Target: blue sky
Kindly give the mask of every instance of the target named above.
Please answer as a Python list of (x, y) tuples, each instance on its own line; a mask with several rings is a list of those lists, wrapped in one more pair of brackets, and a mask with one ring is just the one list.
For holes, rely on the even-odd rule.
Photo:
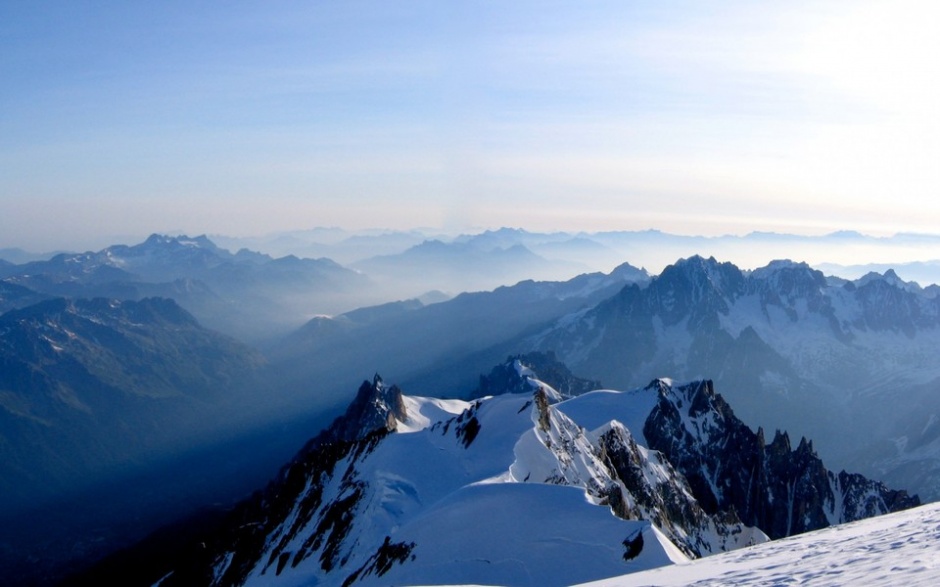
[(741, 234), (756, 230), (817, 234), (846, 228), (871, 233), (938, 232), (940, 68), (934, 63), (940, 44), (932, 28), (940, 13), (930, 2), (541, 2), (23, 2), (12, 0), (0, 6), (0, 246), (39, 248), (105, 246), (116, 236), (168, 231), (246, 235), (319, 226), (410, 228), (423, 225), (453, 231), (515, 226), (536, 230), (658, 229), (687, 234)]

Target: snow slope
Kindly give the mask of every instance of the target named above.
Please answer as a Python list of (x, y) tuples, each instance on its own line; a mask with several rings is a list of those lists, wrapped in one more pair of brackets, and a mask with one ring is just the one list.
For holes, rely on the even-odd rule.
[[(374, 583), (379, 584), (434, 584), (446, 577), (447, 582), (474, 582), (484, 584), (527, 585), (557, 585), (577, 581), (577, 577), (595, 577), (647, 569), (689, 560), (660, 531), (646, 521), (628, 521), (617, 518), (607, 509), (592, 504), (580, 488), (539, 484), (500, 483), (496, 484), (473, 484), (463, 487), (402, 528), (396, 535), (396, 540), (417, 544), (412, 552), (416, 562), (422, 558), (436, 562), (432, 565), (399, 566)], [(633, 559), (625, 560), (628, 551), (623, 544), (642, 536), (643, 548)]]
[(819, 587), (848, 585), (926, 587), (940, 584), (940, 504), (934, 503), (918, 508), (859, 521), (713, 556), (682, 564), (588, 583), (581, 587), (631, 587), (653, 585), (665, 587), (692, 585), (702, 587), (724, 585), (813, 585)]

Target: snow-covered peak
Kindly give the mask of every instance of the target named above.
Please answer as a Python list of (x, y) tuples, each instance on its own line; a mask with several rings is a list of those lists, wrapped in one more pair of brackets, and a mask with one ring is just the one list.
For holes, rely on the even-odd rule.
[(696, 255), (688, 258), (680, 259), (676, 263), (665, 268), (659, 278), (675, 279), (675, 276), (680, 275), (686, 280), (695, 284), (700, 284), (707, 282), (718, 291), (732, 291), (736, 289), (743, 278), (743, 273), (732, 264), (727, 262), (721, 263), (713, 257), (706, 258)]
[(404, 406), (405, 418), (397, 420), (396, 431), (400, 433), (412, 433), (424, 430), (435, 424), (454, 418), (471, 408), (472, 404), (466, 401), (453, 399), (443, 399), (413, 396), (401, 396)]
[(795, 262), (788, 259), (772, 260), (766, 266), (755, 269), (749, 273), (749, 277), (753, 279), (767, 279), (782, 272), (788, 272), (811, 273), (815, 271), (806, 262)]
[(154, 233), (147, 238), (139, 247), (152, 249), (173, 246), (193, 248), (203, 248), (216, 249), (215, 244), (210, 241), (206, 235), (200, 235), (195, 237), (191, 237), (184, 235), (175, 236), (163, 235)]
[[(725, 500), (725, 495), (747, 495), (750, 486), (758, 497), (768, 483), (791, 483), (768, 457), (766, 469), (746, 486), (713, 470), (716, 463), (752, 474), (758, 469), (733, 466), (742, 426), (706, 381), (678, 386), (664, 379), (632, 392), (596, 391), (553, 405), (545, 385), (531, 385), (526, 392), (483, 397), (470, 402), (406, 396), (377, 377), (363, 384), (346, 414), (306, 447), (267, 490), (242, 507), (200, 557), (211, 562), (209, 569), (182, 567), (164, 579), (163, 587), (193, 582), (192, 572), (216, 578), (214, 584), (283, 585), (360, 585), (477, 583), (515, 585), (565, 585), (659, 566), (767, 541), (767, 535), (738, 518), (737, 502)], [(762, 506), (786, 518), (785, 506), (803, 511), (813, 503), (797, 493)], [(508, 364), (517, 376), (529, 378), (529, 368), (516, 359)], [(652, 447), (668, 433), (676, 450)], [(785, 474), (804, 475), (798, 463), (784, 466)], [(754, 434), (756, 450), (765, 450)]]

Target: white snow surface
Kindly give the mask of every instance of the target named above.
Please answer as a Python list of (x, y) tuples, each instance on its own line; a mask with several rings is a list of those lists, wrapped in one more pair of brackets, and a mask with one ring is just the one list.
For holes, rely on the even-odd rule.
[(831, 586), (862, 585), (869, 587), (902, 585), (912, 587), (940, 585), (940, 503), (934, 503), (910, 510), (854, 522), (672, 566), (586, 583), (580, 587), (696, 586), (703, 587), (732, 585), (741, 586), (795, 585)]
[[(578, 487), (537, 484), (502, 483), (498, 484), (471, 484), (457, 491), (400, 530), (397, 537), (418, 544), (413, 552), (417, 561), (423, 558), (438, 561), (434, 566), (404, 565), (395, 567), (375, 584), (433, 584), (446, 577), (448, 583), (474, 582), (486, 585), (563, 585), (578, 581), (581, 576), (602, 576), (642, 570), (689, 560), (647, 521), (624, 521), (613, 516), (608, 508), (592, 505)], [(645, 547), (636, 559), (625, 561), (622, 540), (642, 532)]]
[[(643, 445), (647, 444), (643, 432), (643, 426), (657, 402), (657, 395), (655, 391), (646, 389), (638, 389), (625, 392), (610, 390), (596, 390), (560, 403), (557, 407), (581, 426), (590, 431), (596, 430), (613, 420), (619, 422), (633, 434)], [(668, 384), (672, 383), (668, 380), (664, 380)]]
[(455, 416), (466, 410), (471, 406), (470, 402), (459, 400), (451, 400), (403, 395), (403, 399), (408, 417), (403, 421), (397, 422), (396, 431), (400, 433), (418, 432), (427, 428), (432, 424)]

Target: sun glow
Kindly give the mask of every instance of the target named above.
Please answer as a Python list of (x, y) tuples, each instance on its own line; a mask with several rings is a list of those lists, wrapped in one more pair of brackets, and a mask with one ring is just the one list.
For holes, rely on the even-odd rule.
[(877, 108), (887, 115), (913, 118), (927, 124), (937, 125), (936, 103), (940, 93), (940, 71), (935, 64), (940, 51), (940, 37), (936, 33), (935, 25), (940, 19), (940, 3), (904, 0), (897, 2), (850, 3), (846, 12), (830, 16), (806, 37), (803, 51), (795, 55), (799, 69), (819, 76), (820, 82), (868, 106)]

